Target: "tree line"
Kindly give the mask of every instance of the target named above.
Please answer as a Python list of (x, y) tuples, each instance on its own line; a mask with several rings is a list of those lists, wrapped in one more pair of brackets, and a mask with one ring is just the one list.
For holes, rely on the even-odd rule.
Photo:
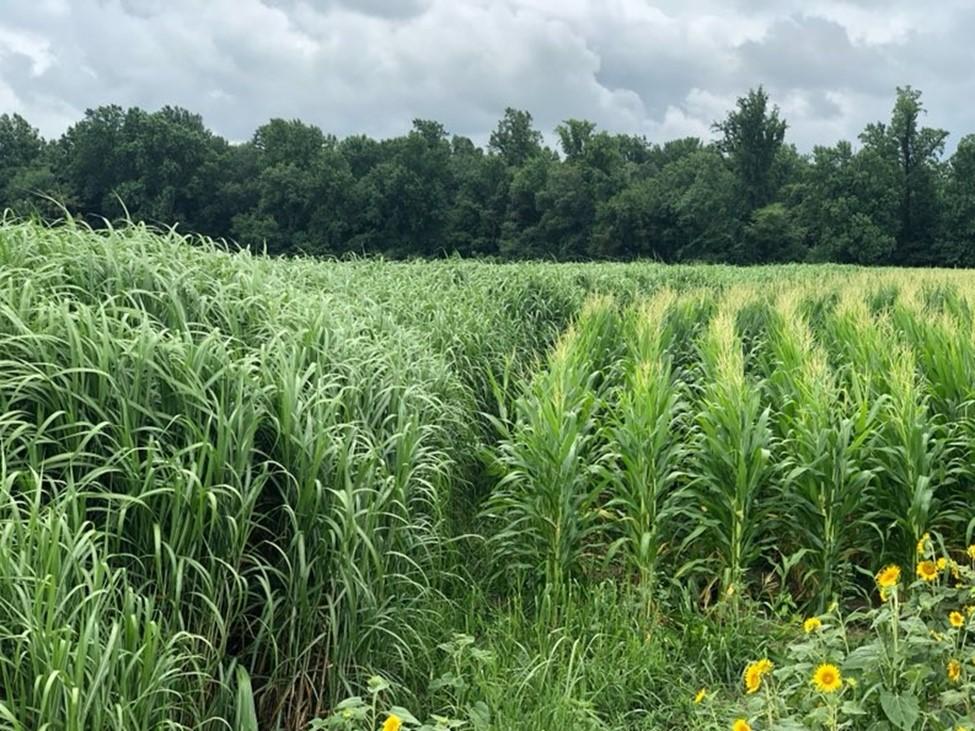
[(200, 116), (172, 106), (154, 112), (111, 105), (92, 109), (58, 139), (46, 140), (21, 115), (0, 114), (0, 209), (57, 219), (64, 209), (95, 224), (125, 216), (227, 239), (275, 254), (422, 256), (458, 255), (571, 260), (652, 258), (664, 261), (717, 261), (743, 264), (794, 261), (828, 261), (870, 264), (975, 266), (975, 134), (962, 138), (951, 157), (945, 157), (946, 130), (924, 127), (921, 93), (912, 87), (898, 88), (890, 120), (867, 125), (856, 142), (842, 141), (801, 154), (786, 139), (787, 123), (761, 86), (741, 97), (725, 119), (714, 123), (714, 142), (691, 137), (656, 144), (643, 137), (599, 131), (592, 122), (570, 118), (555, 129), (559, 149), (550, 149), (529, 112), (508, 108), (484, 148), (430, 120), (416, 120), (407, 134), (381, 141), (359, 134), (340, 139), (300, 120), (274, 119), (260, 127), (249, 141), (235, 145), (206, 128)]

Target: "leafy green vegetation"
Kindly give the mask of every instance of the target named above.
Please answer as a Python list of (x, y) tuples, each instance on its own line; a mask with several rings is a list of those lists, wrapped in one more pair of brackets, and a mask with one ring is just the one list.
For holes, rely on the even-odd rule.
[[(663, 265), (289, 260), (222, 251), (216, 244), (132, 225), (95, 231), (73, 220), (54, 228), (7, 219), (0, 235), (0, 728), (61, 730), (395, 728), (539, 729), (728, 728), (739, 717), (754, 728), (949, 728), (972, 723), (970, 618), (959, 627), (950, 614), (974, 603), (966, 548), (973, 540), (972, 308), (975, 280), (969, 272), (799, 265), (749, 268)], [(836, 695), (811, 691), (807, 676), (813, 663), (831, 663), (859, 684)], [(741, 685), (745, 667), (767, 656), (775, 668), (762, 674), (762, 706)], [(901, 566), (904, 578), (879, 594), (876, 573), (887, 563)], [(805, 636), (801, 620), (816, 617), (825, 634)], [(960, 661), (957, 683), (945, 674), (952, 659)]]
[(553, 150), (526, 111), (508, 108), (484, 148), (431, 120), (417, 119), (405, 134), (379, 141), (360, 134), (341, 138), (299, 120), (271, 119), (246, 141), (232, 144), (207, 128), (199, 115), (168, 106), (155, 111), (106, 105), (91, 110), (57, 139), (44, 140), (23, 116), (0, 114), (0, 208), (53, 221), (67, 212), (100, 227), (105, 220), (144, 220), (234, 241), (255, 251), (340, 257), (367, 253), (399, 258), (455, 255), (501, 259), (614, 260), (652, 259), (669, 262), (725, 262), (748, 264), (801, 261), (886, 265), (975, 266), (975, 135), (960, 136), (950, 157), (944, 154), (948, 131), (923, 126), (925, 110), (918, 89), (898, 88), (889, 120), (868, 124), (856, 141), (825, 139), (811, 150), (798, 150), (789, 142), (787, 122), (762, 88), (750, 90), (712, 128), (713, 140), (692, 137), (667, 141), (597, 129), (592, 122), (570, 118), (552, 130)]

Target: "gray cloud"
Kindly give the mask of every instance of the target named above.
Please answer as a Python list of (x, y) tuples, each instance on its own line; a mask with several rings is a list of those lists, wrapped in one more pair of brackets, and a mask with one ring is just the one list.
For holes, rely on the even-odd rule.
[(414, 117), (440, 119), (450, 131), (484, 141), (507, 105), (529, 109), (546, 133), (566, 117), (585, 117), (610, 130), (644, 134), (655, 141), (681, 135), (704, 135), (746, 89), (764, 83), (790, 123), (789, 139), (803, 149), (843, 137), (852, 140), (867, 122), (887, 118), (896, 85), (910, 84), (924, 90), (930, 123), (950, 129), (954, 139), (975, 128), (975, 110), (967, 102), (975, 91), (969, 71), (975, 58), (968, 37), (975, 28), (975, 11), (966, 0), (943, 0), (936, 10), (905, 0), (699, 0), (693, 3), (670, 0), (207, 0), (6, 0), (0, 22), (0, 112), (21, 112), (49, 136), (57, 135), (92, 106), (109, 103), (154, 108), (174, 103), (202, 113), (209, 126), (233, 140), (247, 139), (256, 126), (274, 116), (303, 118), (339, 135), (360, 132), (383, 136), (405, 132)]

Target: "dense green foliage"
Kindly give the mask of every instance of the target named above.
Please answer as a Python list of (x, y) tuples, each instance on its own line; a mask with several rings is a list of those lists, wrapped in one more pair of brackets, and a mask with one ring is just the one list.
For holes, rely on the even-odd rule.
[(967, 541), (975, 527), (970, 500), (975, 429), (972, 401), (974, 279), (962, 271), (875, 272), (840, 266), (723, 267), (641, 264), (319, 261), (227, 253), (209, 242), (132, 227), (94, 231), (73, 221), (55, 228), (9, 220), (0, 225), (0, 698), (0, 727), (22, 730), (269, 729), (304, 731), (379, 672), (391, 683), (390, 702), (463, 720), (470, 729), (649, 729), (690, 727), (695, 687), (737, 689), (743, 664), (789, 630), (781, 621), (799, 608), (864, 602), (882, 560), (913, 566), (915, 543), (924, 530)]
[(378, 252), (388, 257), (459, 255), (570, 260), (650, 258), (670, 262), (710, 261), (745, 264), (796, 261), (955, 266), (975, 266), (975, 137), (962, 137), (953, 156), (944, 158), (946, 131), (924, 127), (920, 92), (899, 88), (889, 123), (868, 124), (855, 147), (845, 140), (801, 154), (787, 142), (787, 125), (762, 89), (748, 93), (714, 129), (716, 140), (709, 144), (693, 137), (656, 144), (641, 137), (598, 131), (591, 122), (569, 119), (555, 130), (559, 153), (546, 146), (529, 113), (508, 108), (484, 150), (433, 121), (416, 120), (407, 135), (379, 141), (361, 135), (339, 139), (301, 121), (276, 119), (260, 127), (249, 141), (233, 145), (207, 129), (199, 116), (173, 107), (154, 112), (108, 106), (91, 110), (57, 140), (46, 141), (19, 115), (0, 115), (0, 207), (53, 219), (62, 215), (58, 202), (93, 225), (129, 217), (236, 241), (255, 250), (335, 256)]

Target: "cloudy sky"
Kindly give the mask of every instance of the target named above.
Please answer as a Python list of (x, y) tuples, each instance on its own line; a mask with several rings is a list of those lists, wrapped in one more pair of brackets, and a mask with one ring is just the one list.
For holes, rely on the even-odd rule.
[(655, 142), (686, 135), (709, 136), (709, 128), (747, 88), (764, 83), (790, 123), (789, 138), (802, 149), (855, 136), (867, 122), (887, 118), (896, 85), (911, 84), (923, 90), (929, 123), (952, 131), (951, 148), (961, 133), (975, 132), (975, 54), (970, 38), (975, 30), (975, 1), (965, 0), (711, 0), (0, 0), (0, 112), (20, 112), (47, 136), (58, 135), (89, 107), (111, 103), (154, 109), (172, 103), (200, 113), (211, 128), (233, 140), (247, 139), (255, 127), (271, 117), (302, 118), (338, 135), (362, 132), (381, 137), (404, 133), (415, 116), (443, 121), (449, 130), (484, 142), (506, 106), (528, 109), (547, 134), (563, 118), (593, 119), (603, 129), (643, 134)]

